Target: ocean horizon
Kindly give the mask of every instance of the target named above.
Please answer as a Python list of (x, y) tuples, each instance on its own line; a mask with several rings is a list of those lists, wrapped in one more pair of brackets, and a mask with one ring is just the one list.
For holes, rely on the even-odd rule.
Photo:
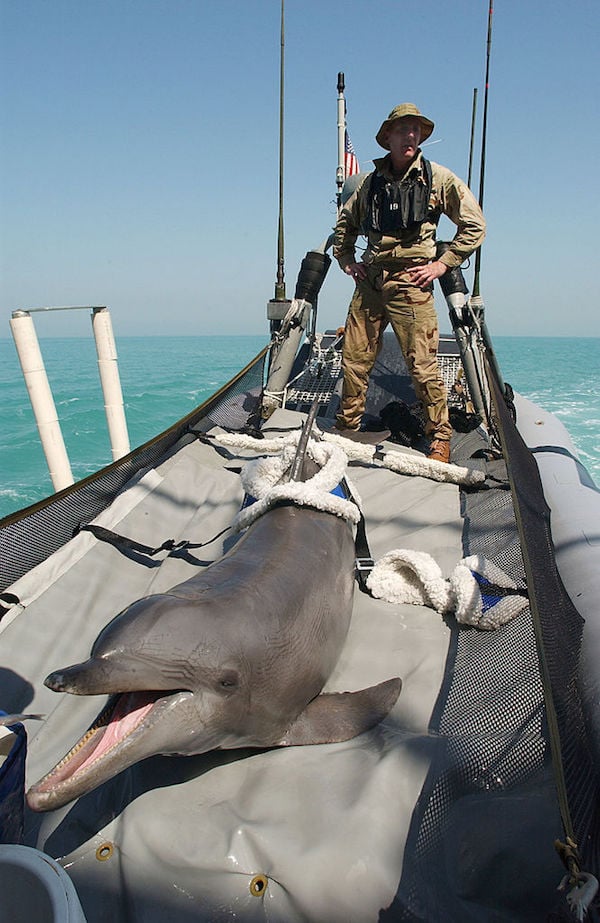
[[(131, 448), (141, 445), (198, 406), (225, 384), (269, 342), (266, 335), (213, 336), (119, 337), (117, 343), (120, 376)], [(519, 393), (557, 416), (567, 428), (579, 457), (596, 484), (600, 484), (600, 393), (597, 386), (600, 366), (600, 338), (568, 337), (494, 337), (494, 348), (505, 379)], [(80, 480), (112, 461), (94, 341), (92, 337), (40, 337), (40, 345), (75, 480)], [(29, 398), (12, 338), (1, 338), (0, 343), (0, 519), (52, 494), (52, 487)]]

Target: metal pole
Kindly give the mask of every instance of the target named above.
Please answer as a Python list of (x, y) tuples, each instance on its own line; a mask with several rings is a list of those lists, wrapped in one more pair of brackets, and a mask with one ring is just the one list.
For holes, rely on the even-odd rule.
[(280, 111), (279, 116), (280, 128), (279, 151), (279, 209), (278, 232), (277, 273), (277, 279), (275, 289), (275, 301), (283, 301), (286, 297), (284, 274), (284, 221), (283, 214), (284, 170), (284, 51), (285, 47), (284, 26), (284, 0), (281, 0), (280, 65)]
[(346, 107), (344, 93), (345, 83), (344, 72), (338, 73), (337, 86), (338, 95), (337, 100), (337, 128), (338, 150), (338, 165), (336, 170), (337, 202), (338, 212), (341, 207), (341, 197), (342, 189), (345, 179), (345, 141), (346, 119)]
[[(488, 101), (492, 29), (493, 5), (493, 0), (490, 1), (488, 20), (486, 63), (482, 136), (479, 199), (479, 204), (483, 209), (484, 191), (486, 150)], [(478, 297), (480, 293), (480, 282), (481, 246), (476, 250), (475, 263), (473, 295)]]
[(477, 99), (478, 90), (474, 87), (473, 92), (472, 114), (471, 127), (471, 132), (469, 154), (467, 184), (470, 189), (471, 183), (473, 157), (475, 125), (476, 121)]
[(130, 446), (124, 409), (123, 398), (118, 369), (116, 347), (109, 310), (105, 307), (94, 307), (92, 314), (92, 325), (96, 346), (98, 364), (113, 460), (114, 461), (128, 454), (130, 450)]
[[(279, 205), (277, 251), (277, 271), (274, 296), (267, 304), (267, 319), (269, 320), (271, 337), (275, 338), (290, 307), (291, 302), (286, 297), (284, 246), (284, 137), (284, 50), (285, 46), (284, 29), (284, 0), (281, 0), (280, 63), (279, 135)], [(269, 366), (270, 368), (273, 353), (269, 353)]]
[(311, 435), (314, 422), (318, 413), (319, 405), (319, 399), (317, 396), (313, 401), (306, 420), (303, 427), (289, 475), (289, 481), (296, 481), (301, 480), (303, 464), (309, 439)]
[(32, 318), (27, 311), (15, 311), (11, 316), (10, 325), (33, 410), (54, 490), (58, 491), (74, 483), (72, 473), (45, 368)]
[[(486, 325), (483, 299), (480, 293), (481, 246), (476, 250), (473, 293), (470, 303), (471, 308), (478, 321), (485, 347), (486, 346), (489, 363), (493, 369), (503, 393), (505, 393), (505, 385), (502, 374), (493, 349), (490, 336)], [(488, 19), (485, 83), (480, 176), (479, 203), (481, 208), (483, 208), (484, 197), (488, 104), (493, 12), (493, 0), (490, 0)]]

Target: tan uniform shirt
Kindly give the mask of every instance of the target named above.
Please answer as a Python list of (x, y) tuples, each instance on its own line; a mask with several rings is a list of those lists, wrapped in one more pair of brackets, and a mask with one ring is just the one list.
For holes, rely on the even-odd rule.
[[(363, 262), (392, 266), (396, 264), (402, 265), (404, 260), (422, 259), (426, 262), (435, 258), (436, 227), (442, 214), (446, 214), (457, 227), (457, 231), (447, 251), (440, 257), (440, 261), (450, 268), (458, 266), (473, 253), (485, 237), (485, 221), (478, 203), (469, 188), (454, 174), (444, 166), (431, 162), (432, 184), (427, 218), (413, 229), (399, 232), (398, 236), (383, 236), (380, 232), (360, 230), (368, 212), (368, 193), (373, 173), (368, 174), (362, 184), (357, 188), (340, 213), (335, 229), (333, 252), (342, 269), (356, 261), (355, 248), (357, 236), (367, 233), (368, 245)], [(377, 170), (389, 181), (395, 180), (392, 170), (390, 154), (374, 161)], [(422, 154), (420, 150), (410, 169), (422, 169)]]

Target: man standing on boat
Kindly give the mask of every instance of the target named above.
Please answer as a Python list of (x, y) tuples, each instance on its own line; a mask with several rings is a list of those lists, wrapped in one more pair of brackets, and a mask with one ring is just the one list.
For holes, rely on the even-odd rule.
[[(424, 408), (426, 436), (431, 440), (428, 458), (449, 462), (451, 432), (446, 391), (437, 362), (439, 332), (433, 297), (433, 282), (450, 268), (460, 266), (484, 240), (486, 223), (477, 201), (465, 183), (446, 168), (425, 159), (418, 145), (430, 136), (435, 124), (408, 102), (394, 108), (377, 133), (376, 141), (390, 153), (374, 162), (376, 168), (357, 188), (341, 210), (335, 229), (333, 254), (344, 271), (354, 279), (356, 286), (346, 320), (342, 362), (344, 377), (341, 407), (335, 430), (348, 435), (358, 430), (365, 407), (368, 382), (386, 327), (390, 322), (402, 350), (418, 398)], [(443, 213), (458, 227), (450, 246), (440, 257), (436, 257), (436, 227)], [(356, 261), (355, 244), (360, 233), (367, 237), (367, 247), (361, 261)]]

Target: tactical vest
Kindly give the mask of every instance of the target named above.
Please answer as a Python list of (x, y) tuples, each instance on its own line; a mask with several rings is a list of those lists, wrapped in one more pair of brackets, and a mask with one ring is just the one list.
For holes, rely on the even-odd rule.
[(390, 181), (377, 171), (373, 173), (368, 194), (367, 225), (369, 229), (387, 236), (396, 235), (402, 231), (413, 228), (423, 222), (427, 216), (432, 183), (432, 172), (430, 162), (422, 157), (422, 173), (412, 167), (401, 180)]

